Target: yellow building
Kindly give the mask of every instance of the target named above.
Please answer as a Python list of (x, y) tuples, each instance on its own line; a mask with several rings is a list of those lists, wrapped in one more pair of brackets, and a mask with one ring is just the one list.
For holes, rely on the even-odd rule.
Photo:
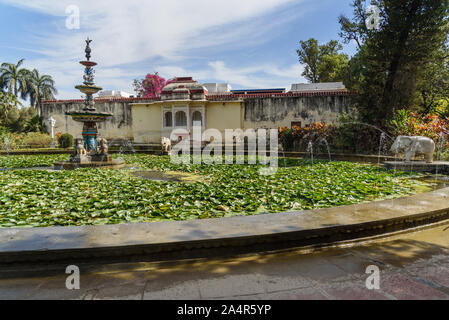
[[(152, 98), (100, 97), (95, 100), (95, 106), (99, 112), (107, 112), (115, 114), (108, 121), (99, 124), (99, 134), (113, 144), (125, 140), (139, 144), (161, 143), (161, 137), (170, 138), (173, 130), (178, 129), (186, 130), (192, 136), (194, 125), (200, 125), (203, 132), (207, 129), (217, 129), (224, 138), (226, 129), (276, 129), (280, 127), (305, 126), (314, 122), (334, 123), (340, 114), (349, 111), (355, 93), (341, 88), (325, 90), (318, 89), (286, 92), (273, 89), (233, 90), (215, 90), (210, 86), (211, 92), (207, 91), (206, 87), (189, 77), (177, 78), (163, 89), (160, 97)], [(43, 102), (42, 117), (47, 120), (53, 117), (56, 121), (55, 132), (66, 133), (78, 137), (81, 131), (80, 123), (74, 121), (67, 113), (84, 109), (85, 101), (81, 99), (75, 100), (56, 100)]]
[(224, 138), (224, 133), (225, 129), (239, 129), (244, 127), (243, 122), (244, 103), (243, 99), (236, 99), (230, 94), (225, 94), (212, 100), (208, 99), (208, 94), (207, 89), (189, 77), (175, 78), (175, 80), (164, 88), (161, 94), (161, 98), (153, 102), (131, 103), (131, 108), (133, 123), (132, 127), (134, 142), (139, 143), (160, 143), (162, 137), (166, 137), (170, 138), (172, 131), (176, 129), (184, 129), (192, 135), (192, 129), (194, 125), (201, 126), (203, 131), (211, 128), (219, 130)]

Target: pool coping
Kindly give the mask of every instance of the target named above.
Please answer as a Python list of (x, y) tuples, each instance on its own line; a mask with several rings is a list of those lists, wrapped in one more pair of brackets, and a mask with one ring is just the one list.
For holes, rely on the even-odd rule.
[(156, 261), (219, 256), (223, 254), (248, 253), (301, 247), (313, 245), (318, 246), (354, 239), (371, 237), (416, 227), (449, 219), (449, 187), (439, 190), (395, 199), (322, 209), (213, 219), (178, 221), (92, 226), (0, 229), (0, 264), (66, 261), (88, 261), (105, 259), (115, 261), (127, 261), (137, 256), (147, 261)]

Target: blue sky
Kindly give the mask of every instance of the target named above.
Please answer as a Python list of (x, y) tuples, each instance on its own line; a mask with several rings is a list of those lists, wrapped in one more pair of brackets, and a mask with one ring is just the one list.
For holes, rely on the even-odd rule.
[[(77, 63), (84, 58), (84, 39), (88, 36), (94, 40), (92, 44), (92, 60), (98, 62), (96, 83), (106, 89), (132, 92), (132, 80), (156, 71), (167, 79), (177, 76), (192, 76), (200, 82), (229, 82), (233, 89), (252, 88), (284, 87), (289, 89), (292, 83), (307, 82), (301, 77), (302, 67), (298, 61), (296, 51), (300, 41), (313, 37), (323, 42), (338, 38), (338, 16), (342, 14), (351, 15), (350, 0), (229, 0), (225, 1), (207, 0), (95, 0), (0, 0), (0, 62), (15, 62), (21, 58), (26, 58), (26, 68), (37, 68), (42, 73), (52, 75), (56, 81), (60, 99), (79, 98), (81, 94), (73, 87), (82, 82), (82, 66)], [(66, 27), (68, 5), (76, 5), (80, 10), (80, 29), (70, 29)], [(355, 49), (353, 44), (345, 45), (345, 52), (352, 56)]]

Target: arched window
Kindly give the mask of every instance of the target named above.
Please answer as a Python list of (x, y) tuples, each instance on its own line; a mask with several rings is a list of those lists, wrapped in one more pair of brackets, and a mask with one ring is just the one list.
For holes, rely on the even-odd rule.
[(172, 113), (173, 112), (166, 112), (165, 115), (165, 122), (164, 120), (165, 127), (171, 127), (173, 126)]
[(176, 126), (180, 127), (181, 126), (187, 126), (187, 120), (186, 113), (183, 111), (177, 111), (175, 115), (175, 120)]
[(192, 125), (196, 122), (200, 122), (202, 125), (202, 115), (200, 111), (194, 111), (192, 115)]

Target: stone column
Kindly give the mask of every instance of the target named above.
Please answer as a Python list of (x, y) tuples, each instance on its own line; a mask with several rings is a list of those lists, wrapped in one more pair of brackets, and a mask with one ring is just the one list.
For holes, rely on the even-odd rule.
[(51, 146), (50, 146), (53, 150), (55, 147), (54, 132), (54, 128), (56, 124), (56, 120), (52, 117), (50, 117), (49, 121), (51, 128)]

